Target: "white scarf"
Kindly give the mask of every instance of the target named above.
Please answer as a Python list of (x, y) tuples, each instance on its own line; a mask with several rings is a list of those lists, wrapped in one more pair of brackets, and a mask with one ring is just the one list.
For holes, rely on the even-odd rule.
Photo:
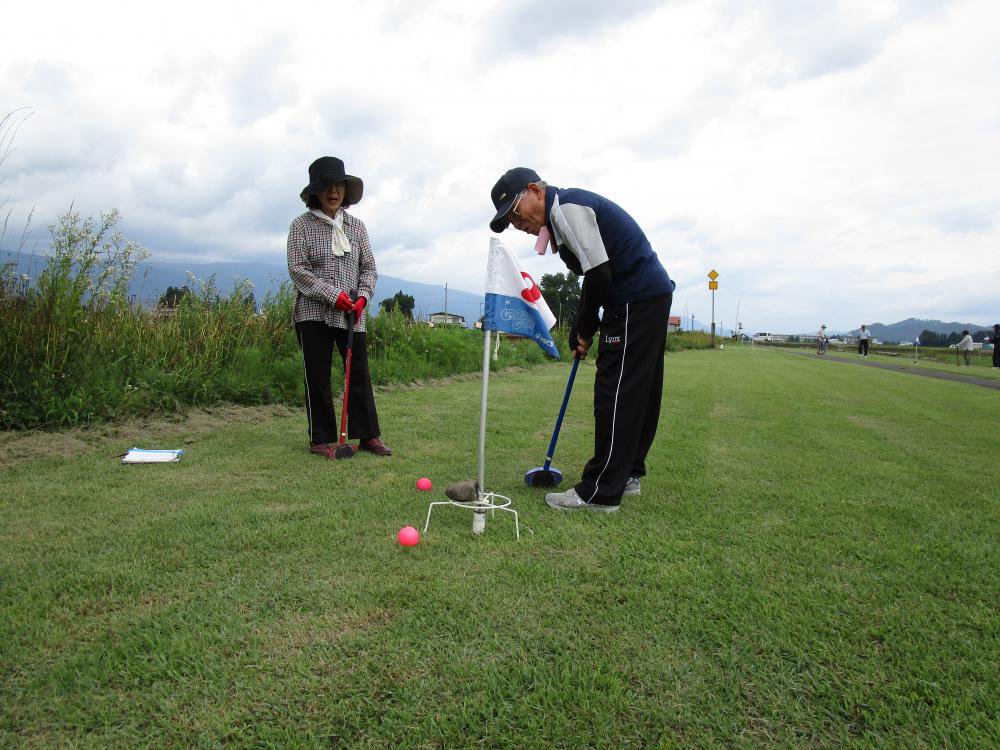
[(340, 257), (351, 251), (351, 245), (343, 229), (344, 215), (342, 209), (338, 209), (335, 218), (332, 219), (319, 209), (311, 209), (311, 213), (332, 227), (332, 238), (331, 249), (334, 256)]

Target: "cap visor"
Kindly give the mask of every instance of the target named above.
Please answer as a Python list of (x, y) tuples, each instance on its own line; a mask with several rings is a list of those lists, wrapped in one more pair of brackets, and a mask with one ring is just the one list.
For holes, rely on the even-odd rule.
[(505, 215), (502, 215), (490, 222), (490, 229), (495, 233), (502, 233), (510, 224)]
[(498, 212), (490, 223), (491, 230), (496, 233), (502, 233), (510, 224), (507, 214), (515, 202), (517, 195), (515, 194), (504, 204), (498, 208)]

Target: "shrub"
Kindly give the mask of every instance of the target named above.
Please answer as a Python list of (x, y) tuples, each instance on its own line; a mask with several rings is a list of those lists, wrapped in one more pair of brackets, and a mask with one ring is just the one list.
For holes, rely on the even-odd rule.
[[(301, 358), (291, 322), (295, 291), (288, 280), (266, 297), (259, 312), (252, 303), (253, 291), (249, 281), (239, 282), (228, 296), (221, 296), (214, 279), (191, 279), (175, 306), (146, 309), (131, 302), (127, 292), (137, 261), (148, 255), (138, 244), (125, 242), (116, 228), (120, 216), (114, 211), (95, 220), (69, 210), (51, 228), (52, 250), (45, 268), (34, 284), (14, 273), (13, 263), (0, 267), (0, 429), (67, 426), (224, 401), (246, 404), (303, 402)], [(368, 342), (373, 382), (382, 385), (477, 371), (482, 367), (483, 332), (453, 327), (436, 328), (415, 324), (398, 311), (369, 317)], [(534, 342), (504, 337), (494, 368), (543, 362), (546, 358)], [(334, 362), (334, 385), (339, 388), (342, 374)]]
[[(711, 348), (711, 335), (698, 331), (681, 332), (668, 334), (667, 345), (667, 352), (675, 352), (687, 349), (707, 349)], [(727, 343), (728, 339), (718, 339), (722, 343)]]

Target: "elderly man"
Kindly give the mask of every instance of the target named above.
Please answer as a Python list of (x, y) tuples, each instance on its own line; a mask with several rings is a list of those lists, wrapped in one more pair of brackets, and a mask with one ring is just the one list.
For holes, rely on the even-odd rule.
[(565, 492), (546, 494), (546, 503), (557, 510), (587, 509), (610, 513), (617, 511), (623, 495), (637, 495), (641, 493), (640, 478), (646, 474), (645, 459), (657, 430), (662, 395), (663, 365), (668, 320), (674, 285), (638, 224), (620, 206), (597, 194), (576, 188), (561, 189), (545, 184), (534, 170), (522, 167), (509, 170), (495, 184), (490, 196), (497, 212), (489, 227), (498, 234), (509, 226), (539, 237), (536, 248), (541, 255), (549, 244), (573, 273), (584, 277), (581, 300), (568, 338), (574, 357), (586, 357), (596, 332), (600, 329), (594, 400), (595, 426), (595, 453), (584, 468), (581, 480)]

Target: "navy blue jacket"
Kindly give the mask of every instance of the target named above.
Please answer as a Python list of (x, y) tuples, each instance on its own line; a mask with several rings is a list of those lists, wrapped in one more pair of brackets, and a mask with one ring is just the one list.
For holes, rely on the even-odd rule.
[(546, 190), (546, 221), (562, 260), (573, 273), (584, 276), (584, 289), (575, 329), (583, 338), (590, 338), (599, 326), (596, 310), (672, 293), (675, 285), (660, 262), (645, 234), (632, 217), (615, 203), (595, 193), (575, 188), (561, 189), (550, 186)]

